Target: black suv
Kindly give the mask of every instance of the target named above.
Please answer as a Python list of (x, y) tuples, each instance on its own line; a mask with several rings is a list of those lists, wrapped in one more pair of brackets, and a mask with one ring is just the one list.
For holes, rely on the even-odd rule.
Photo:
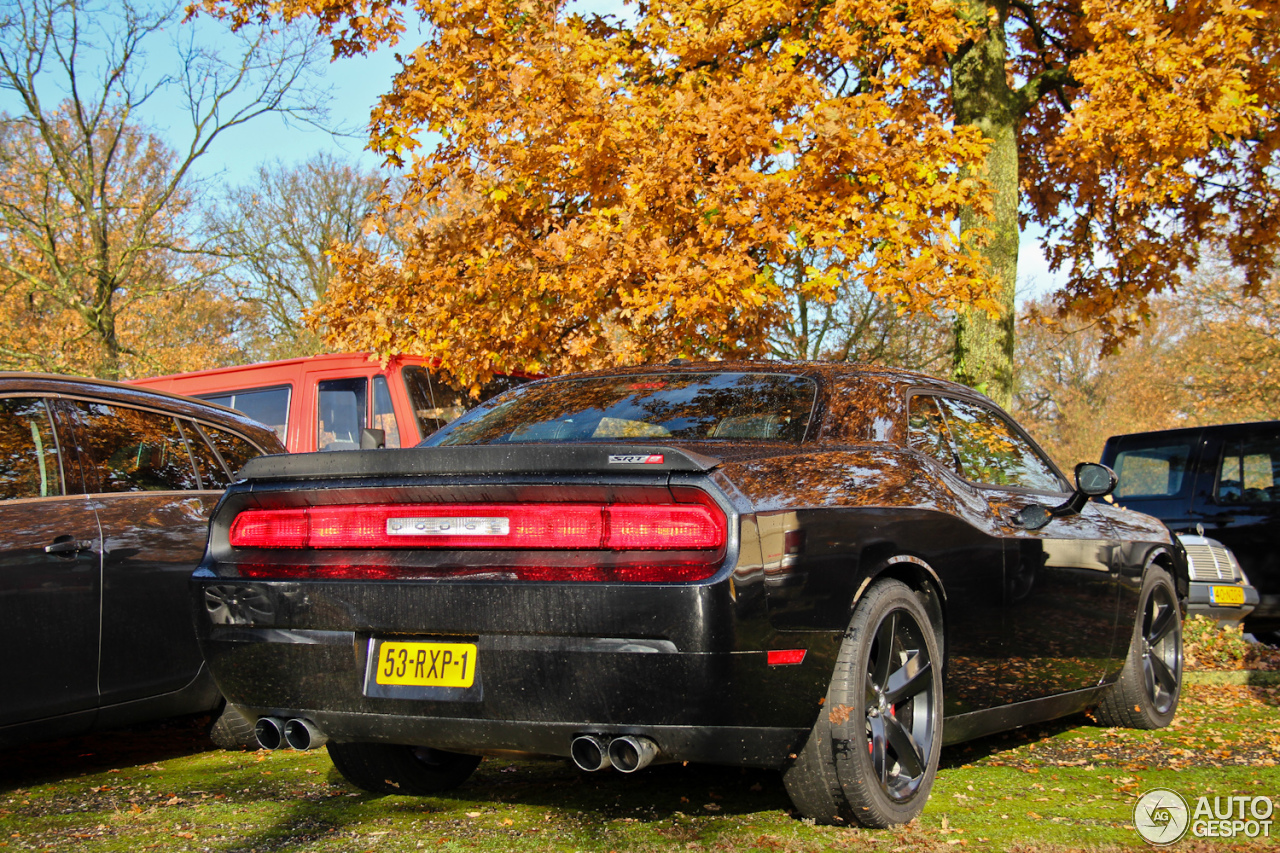
[(1120, 475), (1114, 500), (1121, 505), (1161, 518), (1176, 534), (1200, 532), (1226, 545), (1235, 555), (1260, 597), (1257, 606), (1244, 620), (1244, 628), (1267, 642), (1280, 642), (1280, 426), (1280, 420), (1157, 431), (1114, 436), (1107, 440), (1101, 460)]
[[(215, 712), (223, 700), (203, 661), (195, 637), (187, 582), (205, 550), (209, 514), (236, 472), (250, 457), (285, 451), (272, 431), (232, 410), (165, 393), (92, 379), (0, 372), (0, 662), (0, 747), (188, 713)], [(220, 745), (231, 745), (243, 721), (231, 708), (213, 732)]]

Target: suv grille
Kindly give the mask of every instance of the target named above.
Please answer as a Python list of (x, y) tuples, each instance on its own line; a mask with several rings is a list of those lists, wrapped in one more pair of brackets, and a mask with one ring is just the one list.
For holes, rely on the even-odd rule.
[(1236, 581), (1236, 573), (1229, 553), (1225, 547), (1217, 544), (1185, 544), (1185, 549), (1188, 559), (1191, 579), (1197, 581)]

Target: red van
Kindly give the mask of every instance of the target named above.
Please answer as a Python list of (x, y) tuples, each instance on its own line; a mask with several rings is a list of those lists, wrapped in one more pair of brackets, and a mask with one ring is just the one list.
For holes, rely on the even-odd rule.
[(272, 428), (291, 452), (339, 450), (381, 446), (410, 447), (483, 400), (530, 380), (530, 376), (497, 376), (483, 388), (478, 399), (442, 381), (431, 368), (431, 360), (412, 356), (395, 356), (384, 367), (367, 353), (323, 355), (134, 380), (132, 384), (155, 388), (229, 406)]

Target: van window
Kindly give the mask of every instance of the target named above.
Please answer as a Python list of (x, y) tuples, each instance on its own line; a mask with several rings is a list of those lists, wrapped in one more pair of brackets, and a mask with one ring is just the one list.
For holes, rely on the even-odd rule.
[(0, 500), (21, 498), (58, 496), (63, 493), (61, 472), (50, 417), (42, 398), (0, 398)]
[(343, 379), (327, 380), (318, 382), (317, 451), (329, 451), (359, 449), (361, 432), (365, 425), (367, 381), (362, 377)]
[(1214, 498), (1220, 503), (1267, 503), (1280, 502), (1280, 488), (1277, 484), (1280, 473), (1280, 442), (1273, 438), (1266, 438), (1227, 443), (1219, 469)]
[(291, 386), (287, 386), (195, 395), (200, 399), (232, 408), (271, 428), (283, 444), (287, 433)]
[(444, 382), (432, 372), (420, 366), (405, 366), (402, 371), (407, 392), (422, 436), (426, 438), (470, 409), (501, 393), (524, 384), (529, 380), (523, 378), (510, 376), (496, 376), (486, 385), (482, 386), (478, 397), (471, 397), (467, 392), (459, 390)]
[(374, 377), (374, 388), (372, 428), (385, 430), (385, 446), (393, 448), (401, 446), (400, 434), (394, 411), (386, 376), (378, 375)]
[(1116, 456), (1114, 467), (1119, 480), (1115, 494), (1117, 498), (1159, 498), (1176, 496), (1181, 492), (1187, 479), (1188, 467), (1192, 446), (1188, 441), (1175, 441), (1158, 445), (1122, 450)]

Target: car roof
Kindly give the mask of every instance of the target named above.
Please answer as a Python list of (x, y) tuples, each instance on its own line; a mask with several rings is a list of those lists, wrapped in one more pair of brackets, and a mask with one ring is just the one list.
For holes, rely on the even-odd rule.
[(1280, 420), (1270, 420), (1268, 421), (1239, 422), (1145, 431), (1113, 435), (1106, 439), (1108, 443), (1148, 437), (1176, 437), (1184, 435), (1193, 435), (1218, 432), (1227, 433), (1274, 429), (1280, 430)]
[(273, 431), (267, 427), (235, 410), (224, 406), (164, 391), (108, 380), (88, 377), (26, 372), (0, 372), (0, 395), (19, 393), (36, 393), (71, 396), (90, 396), (157, 408), (191, 417), (235, 427), (250, 436), (268, 452), (283, 452)]

